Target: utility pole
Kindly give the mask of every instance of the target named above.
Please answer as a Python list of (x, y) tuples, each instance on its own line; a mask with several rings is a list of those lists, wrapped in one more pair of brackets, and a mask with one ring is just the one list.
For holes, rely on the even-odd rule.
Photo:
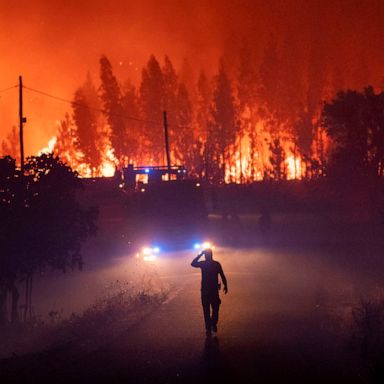
[[(22, 76), (19, 76), (19, 129), (20, 151), (20, 162), (21, 176), (23, 181), (24, 175), (24, 152), (23, 131), (23, 125), (26, 121), (26, 119), (23, 115), (23, 89)], [(27, 276), (26, 283), (26, 289), (25, 291), (26, 297), (24, 313), (24, 322), (27, 318), (27, 311), (30, 304), (31, 286), (31, 278)], [(17, 299), (18, 301), (18, 296)]]
[(19, 123), (20, 143), (20, 151), (21, 169), (21, 173), (23, 176), (24, 172), (24, 152), (23, 133), (23, 123), (27, 122), (25, 117), (23, 117), (23, 91), (22, 76), (19, 76)]
[(169, 142), (168, 131), (167, 112), (165, 111), (164, 110), (163, 115), (164, 132), (165, 138), (165, 145), (167, 162), (168, 174), (168, 180), (171, 180), (171, 168), (170, 155)]

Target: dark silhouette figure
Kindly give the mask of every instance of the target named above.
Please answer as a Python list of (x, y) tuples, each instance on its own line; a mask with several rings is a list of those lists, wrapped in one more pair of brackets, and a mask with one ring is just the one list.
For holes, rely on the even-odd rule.
[[(207, 249), (202, 252), (192, 261), (191, 265), (196, 268), (201, 268), (202, 273), (201, 292), (201, 296), (207, 337), (211, 336), (213, 331), (216, 335), (219, 312), (219, 307), (221, 302), (219, 294), (220, 285), (218, 281), (218, 275), (220, 275), (224, 288), (224, 293), (228, 293), (227, 281), (220, 263), (213, 260), (212, 251), (211, 249)], [(206, 260), (202, 261), (198, 261), (204, 254)]]

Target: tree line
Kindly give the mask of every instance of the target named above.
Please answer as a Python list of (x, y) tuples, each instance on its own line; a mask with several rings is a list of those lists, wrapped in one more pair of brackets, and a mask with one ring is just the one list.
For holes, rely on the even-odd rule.
[[(71, 111), (60, 121), (54, 153), (82, 174), (101, 176), (103, 163), (110, 159), (118, 168), (131, 163), (138, 165), (159, 165), (165, 163), (163, 123), (163, 111), (167, 111), (168, 116), (172, 164), (184, 164), (191, 175), (217, 184), (224, 182), (252, 182), (258, 180), (283, 180), (289, 178), (311, 179), (333, 173), (346, 174), (357, 171), (353, 161), (360, 162), (358, 172), (367, 172), (370, 164), (374, 161), (376, 170), (381, 176), (382, 140), (380, 116), (382, 93), (374, 91), (372, 87), (358, 90), (344, 90), (342, 73), (336, 68), (326, 70), (321, 62), (323, 55), (321, 46), (314, 43), (305, 59), (292, 48), (292, 42), (278, 44), (272, 37), (261, 58), (257, 59), (249, 44), (244, 42), (235, 66), (224, 59), (220, 60), (216, 74), (209, 76), (202, 70), (195, 80), (185, 63), (180, 71), (176, 70), (170, 58), (166, 56), (161, 64), (153, 54), (142, 69), (140, 83), (136, 87), (128, 77), (121, 82), (114, 73), (112, 64), (106, 56), (100, 57), (98, 86), (89, 75), (74, 93)], [(3, 144), (3, 153), (17, 152), (17, 133), (14, 129)], [(360, 148), (351, 147), (351, 141), (361, 140)], [(362, 68), (360, 72), (361, 83), (368, 80)], [(364, 118), (355, 112), (364, 108)], [(354, 135), (359, 128), (366, 135)], [(340, 108), (345, 108), (345, 115), (339, 116)]]

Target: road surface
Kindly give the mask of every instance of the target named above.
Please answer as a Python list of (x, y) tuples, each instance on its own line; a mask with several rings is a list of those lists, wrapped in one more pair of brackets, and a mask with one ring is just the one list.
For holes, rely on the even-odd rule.
[[(152, 266), (163, 280), (172, 283), (173, 288), (166, 302), (138, 323), (113, 338), (100, 341), (98, 348), (82, 355), (73, 355), (69, 347), (3, 361), (0, 365), (0, 382), (43, 382), (48, 380), (54, 383), (85, 382), (128, 383), (200, 383), (231, 382), (235, 383), (296, 382), (361, 382), (361, 376), (366, 374), (356, 362), (356, 355), (346, 348), (348, 335), (343, 316), (349, 314), (358, 289), (365, 289), (374, 283), (372, 276), (366, 279), (366, 271), (352, 272), (343, 266), (343, 261), (337, 262), (330, 257), (319, 258), (317, 254), (306, 253), (305, 257), (291, 250), (256, 248), (239, 250), (224, 248), (215, 250), (214, 258), (221, 262), (228, 280), (229, 291), (227, 295), (222, 294), (218, 338), (206, 340), (200, 298), (200, 271), (189, 266), (194, 252), (187, 252), (176, 255), (165, 255), (154, 262)], [(115, 271), (122, 269), (123, 261), (119, 260), (113, 267)]]

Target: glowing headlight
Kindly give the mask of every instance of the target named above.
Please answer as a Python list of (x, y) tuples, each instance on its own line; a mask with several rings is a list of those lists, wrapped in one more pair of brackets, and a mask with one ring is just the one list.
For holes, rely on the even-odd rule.
[(156, 255), (160, 253), (160, 248), (158, 247), (144, 247), (142, 250), (141, 254), (143, 258), (144, 261), (152, 261), (156, 259), (157, 257)]
[(147, 256), (152, 254), (152, 249), (148, 247), (144, 247), (146, 248), (143, 248), (142, 253)]
[(206, 242), (202, 243), (195, 243), (194, 245), (194, 249), (196, 250), (200, 250), (202, 251), (206, 249), (214, 249), (214, 247), (212, 243), (210, 242)]

